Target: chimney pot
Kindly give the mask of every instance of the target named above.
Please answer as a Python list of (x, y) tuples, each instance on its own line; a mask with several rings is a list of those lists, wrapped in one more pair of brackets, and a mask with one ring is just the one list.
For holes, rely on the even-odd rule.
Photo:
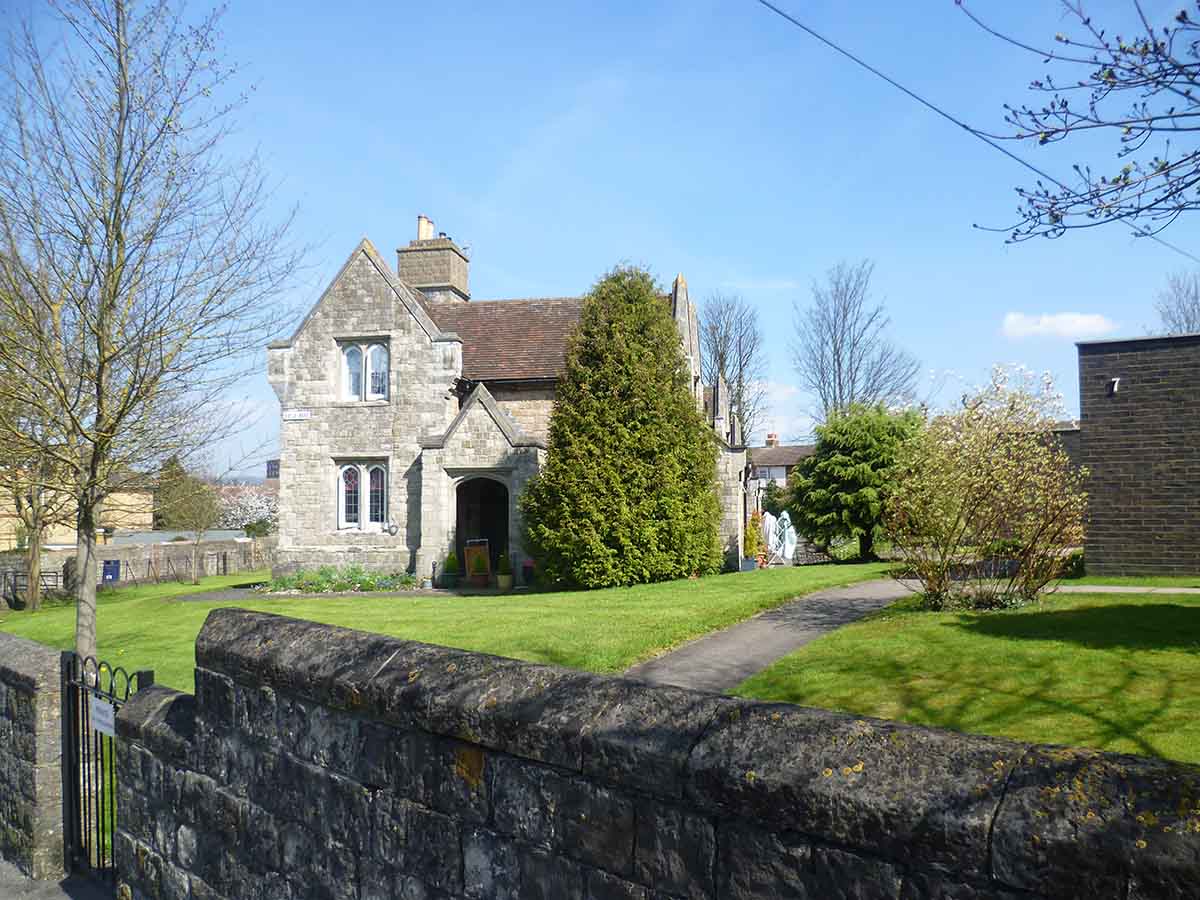
[(433, 239), (434, 231), (434, 224), (432, 220), (423, 215), (418, 215), (417, 220), (417, 240), (428, 240)]
[(779, 445), (778, 433), (768, 433), (766, 437), (766, 447), (775, 447)]

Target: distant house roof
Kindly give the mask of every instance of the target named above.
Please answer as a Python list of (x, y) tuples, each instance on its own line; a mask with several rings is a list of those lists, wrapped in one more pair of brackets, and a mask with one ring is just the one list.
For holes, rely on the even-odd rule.
[(474, 381), (555, 379), (564, 372), (567, 339), (580, 320), (583, 299), (570, 297), (477, 301), (446, 304), (427, 304), (426, 308), (441, 329), (458, 334), (463, 343), (463, 377)]
[(803, 459), (812, 455), (815, 451), (815, 445), (811, 444), (790, 445), (755, 447), (748, 448), (748, 455), (750, 464), (756, 466), (793, 466), (797, 464)]

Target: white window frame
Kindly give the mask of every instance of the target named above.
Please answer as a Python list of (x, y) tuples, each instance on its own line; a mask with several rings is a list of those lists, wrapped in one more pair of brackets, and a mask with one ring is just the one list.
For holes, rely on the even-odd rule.
[[(389, 342), (383, 338), (363, 341), (338, 341), (340, 394), (342, 400), (351, 402), (378, 401), (388, 401), (391, 389), (390, 352)], [(374, 392), (372, 382), (372, 357), (376, 350), (381, 350), (384, 356), (384, 380), (382, 393)], [(359, 356), (358, 372), (359, 384), (358, 390), (354, 392), (350, 372), (350, 353), (356, 350)]]
[[(335, 468), (336, 512), (336, 526), (339, 531), (381, 532), (387, 530), (389, 519), (389, 466), (386, 461), (372, 460), (339, 463)], [(346, 493), (344, 485), (345, 472), (353, 470), (358, 474), (358, 522), (347, 521), (346, 510)], [(383, 501), (382, 518), (378, 521), (371, 521), (370, 494), (370, 483), (371, 473), (376, 470), (382, 471), (383, 477)]]

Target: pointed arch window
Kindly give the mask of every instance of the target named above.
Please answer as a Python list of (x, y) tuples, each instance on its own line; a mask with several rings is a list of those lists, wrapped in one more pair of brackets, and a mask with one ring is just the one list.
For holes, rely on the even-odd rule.
[(386, 489), (387, 475), (385, 467), (381, 465), (373, 465), (368, 470), (368, 478), (369, 482), (368, 491), (368, 521), (372, 524), (383, 525), (386, 521), (386, 503), (387, 493)]
[(340, 381), (340, 397), (348, 401), (388, 400), (390, 392), (390, 351), (387, 342), (377, 340), (364, 342), (339, 342), (341, 366)]
[(344, 530), (379, 531), (386, 530), (388, 523), (388, 467), (386, 463), (366, 461), (340, 464), (337, 468), (337, 529)]
[(389, 384), (389, 350), (384, 344), (374, 344), (369, 347), (368, 356), (369, 379), (368, 384), (368, 399), (387, 399)]

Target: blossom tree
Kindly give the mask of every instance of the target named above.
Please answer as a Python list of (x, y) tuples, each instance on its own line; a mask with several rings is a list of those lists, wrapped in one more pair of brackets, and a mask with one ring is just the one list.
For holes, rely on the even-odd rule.
[(1062, 401), (1049, 375), (1038, 379), (1023, 370), (996, 368), (989, 384), (964, 399), (961, 409), (932, 417), (900, 452), (883, 524), (888, 537), (904, 558), (907, 572), (921, 582), (927, 607), (937, 609), (956, 606), (987, 607), (1017, 605), (1032, 600), (1063, 571), (1067, 549), (1082, 543), (1086, 498), (1083, 487), (1087, 472), (1073, 465), (1053, 429)]

